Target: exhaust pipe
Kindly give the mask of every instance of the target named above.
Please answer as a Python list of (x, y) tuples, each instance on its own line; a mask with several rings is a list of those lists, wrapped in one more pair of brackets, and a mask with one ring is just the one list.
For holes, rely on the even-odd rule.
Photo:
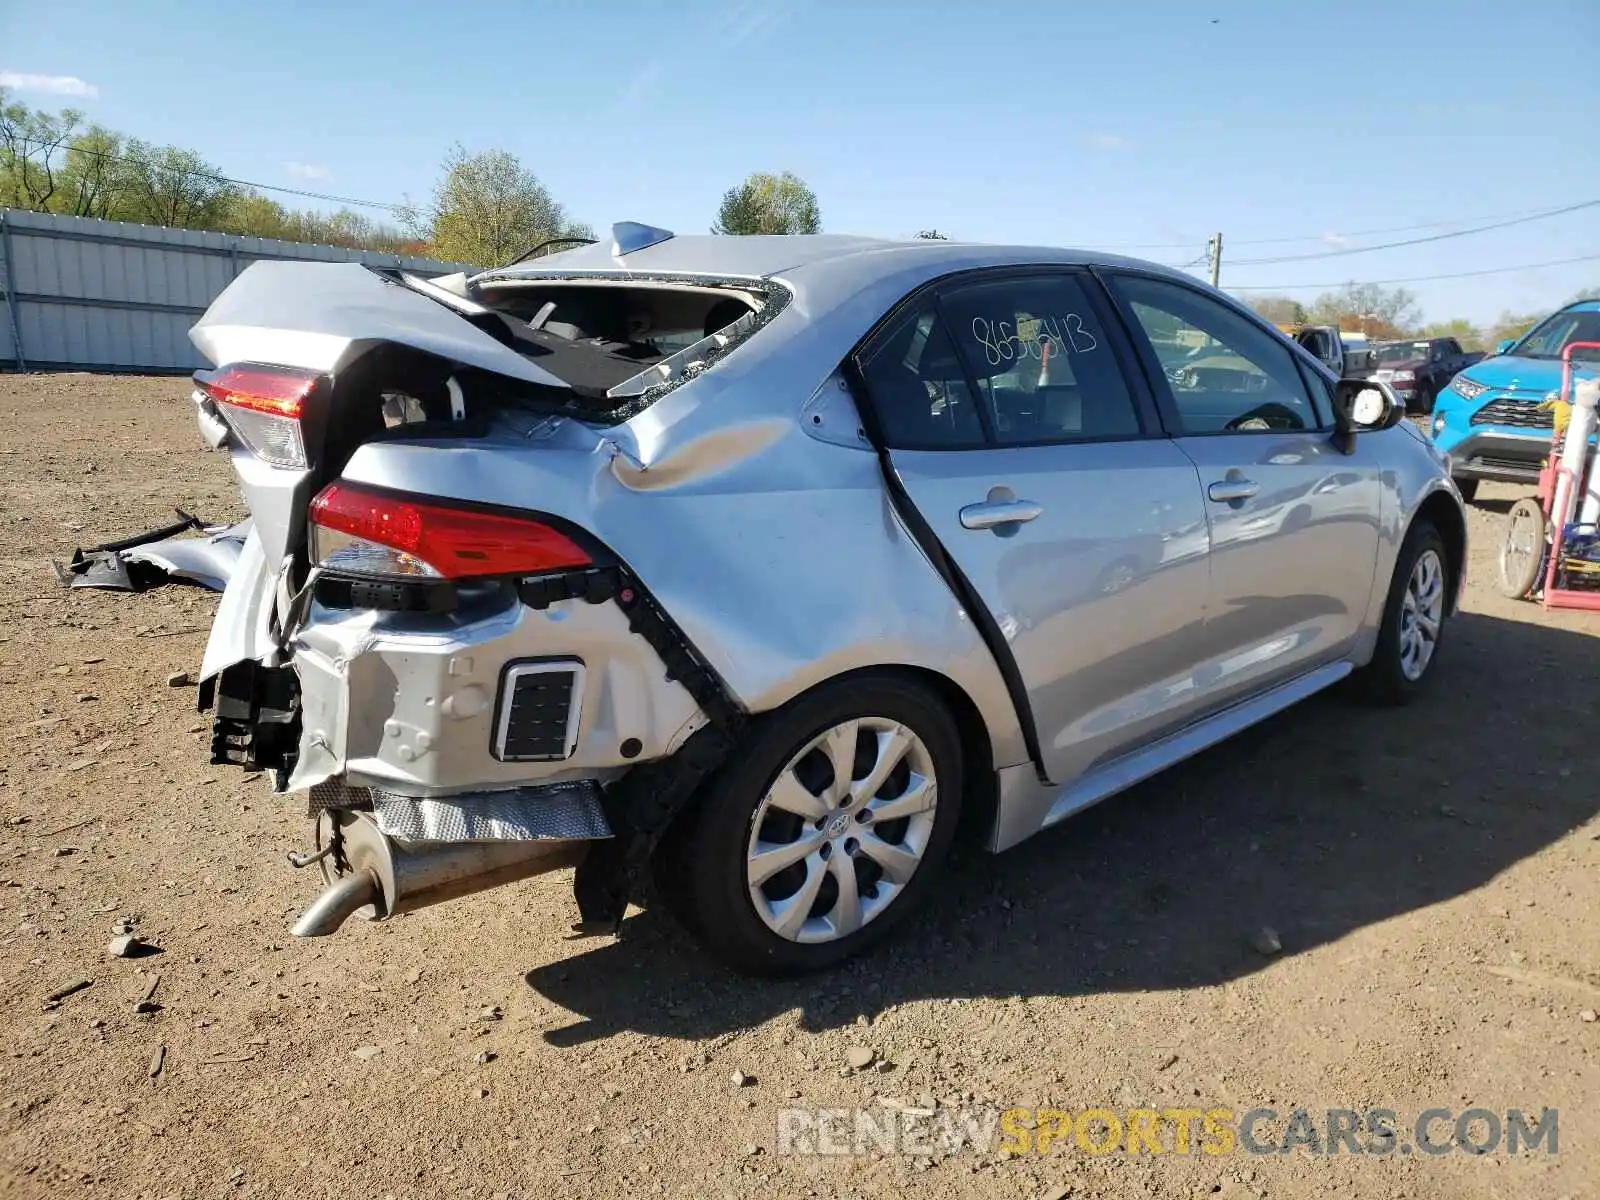
[(335, 875), (331, 858), (321, 860), (329, 884), (295, 924), (291, 932), (298, 937), (326, 936), (337, 931), (350, 916), (369, 908), (368, 919), (378, 920), (576, 864), (586, 856), (591, 839), (550, 839), (486, 842), (403, 841), (383, 835), (369, 813), (337, 809), (319, 815), (319, 841), (326, 845), (337, 830), (348, 871)]

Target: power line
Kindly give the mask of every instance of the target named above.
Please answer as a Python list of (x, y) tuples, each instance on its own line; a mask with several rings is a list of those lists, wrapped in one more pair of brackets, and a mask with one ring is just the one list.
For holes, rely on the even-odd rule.
[(1341, 257), (1357, 254), (1436, 242), (1524, 224), (1590, 208), (1600, 206), (1600, 198), (1466, 229), (1423, 237), (1359, 247), (1353, 247), (1314, 253), (1270, 258), (1237, 260), (1229, 265), (1236, 266), (1265, 265)]
[[(1600, 253), (1546, 261), (1463, 272), (1363, 281), (1370, 284), (1385, 285), (1446, 280), (1492, 275), (1600, 260)], [(1226, 290), (1237, 292), (1279, 292), (1316, 289), (1331, 289), (1345, 286), (1350, 280), (1333, 282), (1271, 285), (1232, 285)]]
[[(1494, 222), (1525, 217), (1535, 217), (1547, 210), (1523, 210), (1515, 212), (1477, 215), (1398, 226), (1352, 231), (1337, 235), (1351, 238), (1383, 235), (1427, 229), (1434, 229), (1471, 222)], [(1323, 240), (1331, 234), (1325, 233), (1248, 239), (1240, 239), (1232, 243), (1237, 246), (1271, 245)], [(1148, 249), (1183, 249), (1193, 245), (1196, 239), (1174, 242), (1103, 245), (1098, 248), (1109, 251)]]
[[(261, 191), (269, 191), (329, 202), (398, 212), (407, 206), (400, 204), (374, 201), (242, 180), (212, 172), (188, 168), (162, 167), (176, 173)], [(66, 146), (66, 151), (112, 161), (134, 161), (130, 156), (76, 146)]]

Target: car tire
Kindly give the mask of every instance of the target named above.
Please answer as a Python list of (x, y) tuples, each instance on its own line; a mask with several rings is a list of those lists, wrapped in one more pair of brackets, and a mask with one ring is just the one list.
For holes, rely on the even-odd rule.
[(1534, 498), (1524, 497), (1513, 505), (1506, 518), (1505, 531), (1497, 562), (1497, 582), (1500, 593), (1508, 598), (1519, 599), (1529, 596), (1541, 580), (1548, 550), (1545, 514), (1542, 505)]
[[(960, 815), (962, 764), (960, 739), (952, 716), (933, 690), (900, 675), (875, 674), (836, 680), (753, 722), (744, 742), (708, 785), (698, 803), (677, 822), (655, 855), (654, 874), (662, 899), (711, 954), (742, 973), (788, 977), (830, 967), (878, 943), (924, 902), (950, 846)], [(864, 794), (888, 747), (904, 742), (904, 753), (873, 795)], [(840, 796), (831, 748), (850, 756), (850, 794)], [(763, 880), (757, 878), (779, 860), (757, 861), (775, 851), (793, 860)], [(846, 902), (849, 887), (858, 899), (854, 908)]]
[[(1450, 610), (1450, 597), (1454, 582), (1444, 541), (1432, 523), (1420, 518), (1410, 529), (1398, 555), (1372, 660), (1353, 676), (1358, 696), (1370, 703), (1389, 706), (1406, 704), (1422, 690), (1430, 677)], [(1428, 620), (1434, 627), (1430, 638), (1427, 631)]]
[(1475, 479), (1457, 479), (1455, 483), (1463, 501), (1470, 504), (1474, 502), (1479, 486), (1479, 481)]

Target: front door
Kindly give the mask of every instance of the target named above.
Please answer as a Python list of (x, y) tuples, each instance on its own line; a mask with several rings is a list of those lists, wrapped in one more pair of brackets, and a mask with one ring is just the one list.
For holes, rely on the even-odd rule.
[(1189, 719), (1195, 708), (1207, 578), (1207, 528), (1194, 464), (1159, 428), (1149, 394), (1129, 383), (1130, 349), (1116, 342), (1101, 319), (1105, 301), (1092, 278), (1068, 272), (984, 276), (923, 294), (857, 358), (891, 463), (914, 506), (986, 606), (1025, 687), (1049, 778), (1062, 785), (1092, 766)]
[[(1321, 377), (1298, 366), (1292, 351), (1262, 325), (1206, 294), (1173, 281), (1131, 274), (1112, 277), (1111, 288), (1125, 308), (1158, 389), (1158, 401), (1178, 447), (1196, 464), (1204, 493), (1212, 550), (1205, 652), (1217, 665), (1212, 687), (1220, 704), (1290, 678), (1349, 651), (1364, 619), (1374, 583), (1379, 541), (1379, 468), (1358, 437), (1352, 454), (1341, 453), (1332, 439), (1331, 397)], [(1163, 342), (1174, 339), (1204, 348), (1176, 369), (1158, 370)]]

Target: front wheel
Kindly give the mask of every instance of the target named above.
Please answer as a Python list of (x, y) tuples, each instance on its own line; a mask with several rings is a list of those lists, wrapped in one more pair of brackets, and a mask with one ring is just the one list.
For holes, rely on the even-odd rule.
[(1474, 479), (1455, 479), (1456, 486), (1464, 502), (1471, 504), (1475, 499), (1479, 485), (1479, 481)]
[(1407, 703), (1422, 689), (1436, 656), (1449, 605), (1448, 598), (1453, 585), (1445, 545), (1435, 526), (1421, 519), (1410, 530), (1397, 558), (1372, 661), (1358, 672), (1354, 680), (1364, 699), (1387, 706)]
[(666, 899), (712, 953), (737, 970), (760, 975), (792, 975), (831, 966), (879, 941), (924, 900), (952, 840), (959, 815), (962, 769), (959, 736), (951, 716), (934, 693), (910, 680), (884, 675), (838, 680), (755, 722), (746, 741), (712, 783), (702, 802), (660, 848), (656, 872)]

